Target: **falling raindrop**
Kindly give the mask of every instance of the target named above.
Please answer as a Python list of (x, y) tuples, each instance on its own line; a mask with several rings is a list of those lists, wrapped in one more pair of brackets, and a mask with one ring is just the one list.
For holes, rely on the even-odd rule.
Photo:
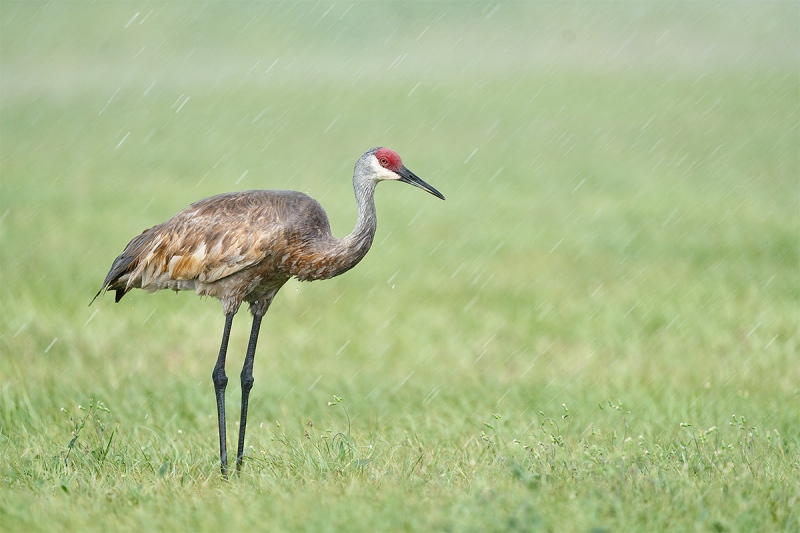
[(44, 353), (48, 353), (49, 351), (57, 341), (58, 340), (57, 336), (56, 338), (54, 338), (44, 351)]

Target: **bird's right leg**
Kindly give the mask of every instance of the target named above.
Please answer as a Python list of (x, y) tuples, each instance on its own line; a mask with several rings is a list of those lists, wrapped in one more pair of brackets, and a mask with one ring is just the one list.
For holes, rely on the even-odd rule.
[(234, 313), (226, 314), (226, 319), (218, 358), (212, 374), (215, 391), (217, 408), (220, 445), (220, 453), (221, 473), (227, 480), (227, 457), (226, 434), (225, 403), (225, 391), (228, 379), (225, 373), (225, 365), (227, 349)]

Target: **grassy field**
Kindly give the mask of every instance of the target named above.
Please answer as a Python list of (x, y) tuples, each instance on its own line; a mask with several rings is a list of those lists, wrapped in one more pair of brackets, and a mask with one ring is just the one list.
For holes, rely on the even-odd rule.
[[(654, 531), (799, 531), (800, 521), (800, 12), (797, 2), (292, 3), (0, 2), (0, 531)], [(256, 360), (244, 473), (227, 482), (219, 478), (212, 371), (224, 322), (219, 303), (187, 294), (133, 292), (116, 306), (109, 294), (86, 307), (127, 240), (198, 199), (227, 190), (286, 187), (310, 193), (326, 207), (337, 236), (350, 232), (356, 216), (350, 179), (357, 156), (376, 144), (395, 148), (411, 170), (446, 194), (446, 202), (394, 182), (377, 187), (379, 228), (372, 251), (351, 273), (323, 283), (288, 282), (265, 319)], [(228, 360), (229, 442), (237, 435), (240, 367), (250, 326), (247, 312), (235, 319)]]

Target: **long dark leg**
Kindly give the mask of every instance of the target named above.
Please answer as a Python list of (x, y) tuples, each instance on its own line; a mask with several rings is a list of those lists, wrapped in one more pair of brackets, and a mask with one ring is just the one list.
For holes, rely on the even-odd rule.
[(252, 372), (256, 348), (262, 317), (259, 313), (253, 316), (253, 322), (246, 355), (241, 375), (242, 399), (237, 458), (237, 462), (236, 466), (237, 472), (241, 470), (243, 458), (249, 394), (254, 382)]
[(220, 451), (221, 473), (227, 480), (227, 457), (226, 434), (225, 403), (225, 391), (228, 379), (225, 373), (225, 365), (227, 348), (234, 314), (227, 314), (218, 358), (212, 374), (215, 391), (217, 407), (220, 445)]

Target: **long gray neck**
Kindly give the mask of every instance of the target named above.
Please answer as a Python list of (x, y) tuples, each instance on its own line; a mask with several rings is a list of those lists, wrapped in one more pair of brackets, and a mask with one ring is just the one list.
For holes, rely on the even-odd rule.
[(371, 245), (376, 231), (377, 224), (376, 211), (374, 197), (376, 182), (369, 180), (354, 183), (354, 189), (357, 206), (357, 220), (356, 225), (352, 233), (346, 237), (351, 245), (359, 249), (364, 247), (364, 255)]
[(331, 277), (346, 272), (355, 266), (366, 254), (370, 248), (376, 231), (377, 222), (374, 195), (376, 183), (371, 180), (354, 179), (354, 188), (358, 214), (355, 228), (349, 235), (337, 240), (334, 255), (335, 269)]

